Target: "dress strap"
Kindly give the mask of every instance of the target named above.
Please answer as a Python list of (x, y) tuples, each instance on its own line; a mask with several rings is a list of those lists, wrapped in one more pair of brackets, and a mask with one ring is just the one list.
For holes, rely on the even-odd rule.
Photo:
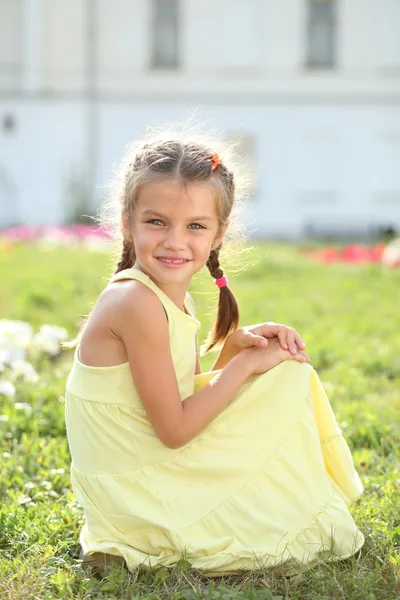
[(183, 312), (169, 297), (166, 293), (161, 290), (147, 274), (140, 270), (132, 267), (121, 271), (113, 275), (110, 280), (110, 283), (121, 280), (128, 279), (138, 280), (155, 292), (163, 305), (168, 315), (172, 311), (176, 314), (181, 315), (185, 318), (192, 321), (198, 329), (201, 326), (200, 322), (196, 319), (195, 314), (193, 301), (188, 291), (186, 294), (184, 304), (186, 312)]
[(152, 287), (152, 283), (158, 290), (159, 288), (152, 281), (148, 275), (138, 269), (131, 267), (114, 274), (110, 279), (110, 283), (113, 282), (126, 279), (130, 279), (137, 280), (141, 281), (150, 287)]

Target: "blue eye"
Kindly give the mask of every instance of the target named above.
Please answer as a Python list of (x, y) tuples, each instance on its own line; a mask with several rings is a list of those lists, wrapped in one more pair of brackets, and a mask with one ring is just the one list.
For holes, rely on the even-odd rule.
[(195, 226), (195, 229), (204, 229), (206, 228), (198, 223), (192, 223), (191, 225)]
[[(165, 224), (162, 220), (158, 219), (151, 219), (145, 222), (151, 224), (158, 226), (162, 225), (161, 226)], [(189, 225), (189, 227), (195, 229), (195, 230), (206, 229), (205, 227), (198, 223), (193, 223)]]

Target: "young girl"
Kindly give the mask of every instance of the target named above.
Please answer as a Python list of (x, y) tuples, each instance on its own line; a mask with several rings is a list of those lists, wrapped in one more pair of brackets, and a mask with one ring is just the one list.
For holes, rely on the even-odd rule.
[[(211, 576), (280, 565), (310, 565), (315, 559), (336, 560), (352, 556), (365, 543), (346, 506), (363, 491), (347, 446), (317, 374), (310, 365), (302, 338), (290, 327), (269, 323), (238, 329), (238, 307), (218, 260), (235, 200), (235, 177), (226, 155), (195, 140), (172, 135), (129, 149), (120, 174), (118, 196), (123, 243), (122, 254), (113, 276), (99, 298), (83, 330), (68, 380), (65, 405), (67, 433), (72, 458), (71, 482), (86, 519), (80, 535), (83, 562), (104, 574), (103, 566), (114, 559), (133, 571), (140, 563), (154, 568), (174, 565), (184, 556), (196, 568)], [(206, 349), (223, 346), (211, 372), (201, 373), (196, 336), (199, 325), (188, 289), (193, 275), (206, 265), (219, 289), (219, 306), (215, 324), (207, 340)]]

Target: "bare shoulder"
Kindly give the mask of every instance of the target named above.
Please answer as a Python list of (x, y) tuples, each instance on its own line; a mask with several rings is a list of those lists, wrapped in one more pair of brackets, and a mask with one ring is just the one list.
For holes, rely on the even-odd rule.
[(153, 320), (166, 322), (166, 315), (162, 304), (156, 293), (146, 285), (136, 280), (124, 280), (110, 284), (102, 293), (104, 303), (110, 306), (110, 326), (114, 329), (116, 334), (121, 330), (126, 331), (128, 324), (130, 329), (133, 324), (139, 324), (143, 322), (144, 316), (148, 322)]
[(80, 360), (88, 365), (100, 367), (120, 364), (128, 360), (127, 346), (137, 342), (142, 343), (143, 337), (151, 332), (153, 324), (160, 331), (168, 331), (165, 314), (161, 303), (155, 293), (145, 285), (133, 280), (127, 280), (110, 284), (103, 290), (98, 299), (85, 326), (80, 342)]

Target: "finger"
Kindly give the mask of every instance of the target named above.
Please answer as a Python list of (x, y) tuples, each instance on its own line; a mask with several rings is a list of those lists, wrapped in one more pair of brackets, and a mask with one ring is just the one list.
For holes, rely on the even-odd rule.
[(301, 354), (307, 358), (307, 360), (310, 360), (310, 358), (308, 354), (307, 354), (305, 350), (298, 350), (298, 353)]
[(293, 330), (294, 332), (295, 341), (297, 345), (298, 348), (303, 348), (303, 350), (306, 346), (305, 342), (303, 340), (296, 330)]
[(309, 357), (302, 353), (297, 352), (297, 353), (293, 355), (288, 351), (285, 353), (288, 360), (297, 360), (295, 361), (306, 363), (304, 362), (309, 362)]
[(296, 354), (293, 358), (294, 360), (298, 360), (300, 362), (309, 362), (309, 358), (301, 354)]
[(263, 337), (255, 334), (249, 331), (248, 331), (243, 338), (243, 347), (265, 347), (268, 345), (268, 341)]
[(288, 329), (287, 336), (287, 342), (289, 350), (292, 355), (297, 354), (298, 350), (297, 345), (296, 347), (294, 332), (292, 329)]
[(285, 328), (281, 328), (277, 330), (277, 336), (279, 340), (280, 344), (283, 349), (288, 350), (287, 335), (287, 329)]
[(280, 324), (271, 322), (267, 322), (252, 328), (253, 333), (260, 335), (266, 338), (272, 338), (277, 336), (279, 331), (285, 327)]
[(310, 358), (307, 353), (306, 353), (303, 351), (299, 351), (298, 354), (298, 356), (302, 356), (307, 362), (310, 362)]
[(282, 351), (283, 357), (284, 355), (285, 360), (297, 360), (301, 362), (310, 362), (310, 358), (306, 352), (302, 350), (297, 351), (295, 352), (297, 353), (293, 354), (288, 350), (284, 351)]
[(264, 337), (260, 335), (256, 335), (252, 333), (251, 332), (252, 344), (253, 345), (259, 347), (264, 348), (268, 346), (268, 340)]

